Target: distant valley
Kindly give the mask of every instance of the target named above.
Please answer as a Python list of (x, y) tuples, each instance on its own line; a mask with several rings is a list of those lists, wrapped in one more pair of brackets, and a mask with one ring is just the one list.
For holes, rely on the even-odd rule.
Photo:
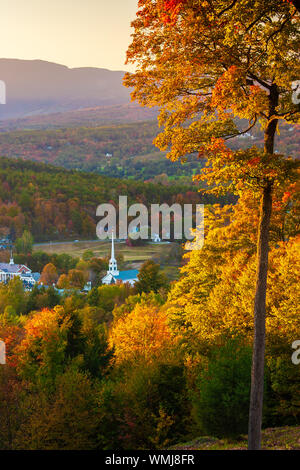
[[(0, 132), (0, 157), (19, 158), (46, 163), (65, 168), (92, 172), (106, 176), (147, 181), (158, 183), (171, 184), (175, 181), (191, 185), (193, 174), (199, 173), (205, 163), (204, 159), (198, 160), (196, 154), (190, 155), (187, 162), (182, 165), (180, 161), (172, 162), (166, 158), (166, 152), (160, 152), (158, 148), (154, 146), (153, 141), (159, 130), (156, 121), (141, 121), (139, 122), (125, 122), (121, 124), (93, 125), (95, 126), (85, 125), (58, 128), (13, 130), (6, 132)], [(276, 151), (288, 155), (299, 157), (298, 136), (299, 132), (299, 126), (281, 126), (280, 135), (276, 136)], [(255, 127), (249, 135), (231, 140), (228, 144), (234, 149), (254, 146), (263, 147), (263, 136), (259, 129)]]
[[(145, 108), (136, 103), (130, 102), (130, 91), (122, 83), (124, 72), (95, 68), (77, 68), (71, 69), (65, 66), (40, 60), (0, 59), (0, 79), (5, 81), (7, 86), (7, 105), (0, 105), (0, 157), (19, 158), (46, 163), (69, 169), (92, 172), (106, 176), (168, 184), (178, 182), (191, 185), (193, 174), (200, 172), (205, 162), (197, 159), (197, 154), (190, 155), (187, 162), (184, 166), (179, 162), (172, 162), (165, 158), (166, 152), (161, 152), (154, 146), (153, 141), (159, 130), (156, 120), (158, 112), (155, 108)], [(276, 152), (299, 158), (298, 140), (299, 126), (286, 125), (281, 127), (280, 135), (276, 136)], [(242, 137), (231, 140), (228, 144), (233, 149), (255, 146), (263, 147), (263, 135), (257, 126)]]

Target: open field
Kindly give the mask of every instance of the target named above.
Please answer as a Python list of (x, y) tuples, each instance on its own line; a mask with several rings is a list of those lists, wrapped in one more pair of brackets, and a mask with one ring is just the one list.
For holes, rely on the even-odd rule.
[[(65, 242), (52, 242), (34, 245), (33, 251), (43, 251), (49, 254), (58, 253), (56, 254), (66, 253), (74, 257), (82, 258), (83, 253), (87, 250), (92, 250), (96, 257), (110, 257), (111, 244), (110, 241), (90, 240), (91, 241)], [(159, 257), (162, 255), (165, 257), (171, 249), (174, 243), (147, 243), (146, 245), (137, 247), (128, 247), (124, 241), (120, 242), (115, 242), (115, 253), (124, 255), (124, 262), (129, 264), (133, 267), (138, 267), (146, 260)], [(167, 276), (173, 279), (177, 277), (178, 269), (176, 266), (165, 267)]]

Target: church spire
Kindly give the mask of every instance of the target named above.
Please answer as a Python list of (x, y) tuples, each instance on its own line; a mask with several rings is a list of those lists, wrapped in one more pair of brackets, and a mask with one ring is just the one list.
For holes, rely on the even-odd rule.
[(10, 250), (10, 263), (8, 264), (13, 265), (14, 263), (13, 255), (12, 251), (12, 247)]
[(115, 275), (119, 275), (119, 272), (117, 268), (117, 262), (114, 255), (114, 233), (112, 230), (112, 242), (111, 253), (111, 257), (109, 261), (109, 270), (106, 272), (109, 274)]
[(112, 229), (112, 242), (111, 255), (111, 259), (114, 259), (114, 233)]

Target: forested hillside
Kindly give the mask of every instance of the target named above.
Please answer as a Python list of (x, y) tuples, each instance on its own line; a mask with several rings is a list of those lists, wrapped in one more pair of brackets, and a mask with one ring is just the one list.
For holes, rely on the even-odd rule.
[[(27, 130), (20, 130), (0, 133), (0, 155), (7, 157), (21, 157), (27, 160), (33, 160), (67, 168), (93, 172), (108, 176), (133, 179), (146, 181), (156, 179), (166, 182), (180, 179), (185, 182), (191, 182), (192, 175), (199, 173), (204, 165), (204, 160), (198, 160), (196, 154), (188, 156), (187, 161), (183, 166), (180, 161), (174, 162), (167, 159), (164, 152), (159, 152), (153, 141), (159, 130), (156, 122), (143, 122), (95, 127), (74, 127), (57, 129)], [(297, 157), (299, 153), (297, 142), (297, 137), (300, 132), (299, 126), (283, 126), (276, 140), (276, 152)], [(263, 135), (257, 128), (241, 137), (233, 139), (229, 142), (230, 147), (234, 149), (252, 146), (261, 146), (263, 142)]]
[(128, 195), (128, 204), (139, 202), (148, 205), (152, 203), (170, 203), (177, 202), (181, 203), (212, 202), (216, 201), (215, 196), (201, 196), (197, 191), (197, 187), (193, 190), (189, 187), (177, 185), (167, 186), (156, 184), (109, 178), (94, 174), (79, 172), (75, 170), (68, 171), (44, 164), (16, 159), (0, 158), (0, 229), (5, 236), (13, 226), (18, 237), (27, 228), (33, 235), (35, 240), (64, 239), (74, 236), (87, 237), (95, 237), (96, 217), (96, 207), (102, 203), (112, 202), (117, 206), (119, 195)]
[(52, 130), (16, 131), (0, 134), (0, 155), (8, 157), (21, 157), (26, 159), (49, 163), (71, 169), (73, 168), (97, 173), (108, 176), (146, 180), (150, 179), (158, 175), (166, 174), (170, 177), (183, 178), (188, 176), (190, 183), (193, 172), (200, 171), (203, 162), (199, 162), (194, 158), (184, 166), (179, 161), (175, 164), (164, 158), (164, 154), (159, 152), (152, 142), (158, 131), (157, 124), (153, 122), (139, 123), (86, 128), (85, 127), (60, 129)]

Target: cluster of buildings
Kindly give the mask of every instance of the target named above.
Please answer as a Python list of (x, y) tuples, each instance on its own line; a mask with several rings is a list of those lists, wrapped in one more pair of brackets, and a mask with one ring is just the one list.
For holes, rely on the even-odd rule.
[(11, 244), (11, 240), (9, 238), (5, 237), (6, 238), (1, 238), (0, 241), (0, 250), (6, 250)]
[[(28, 267), (22, 264), (15, 264), (11, 251), (10, 259), (9, 263), (0, 263), (0, 283), (7, 283), (15, 277), (19, 277), (25, 289), (31, 291), (35, 284), (39, 283), (40, 277), (40, 273), (34, 272)], [(138, 270), (134, 269), (121, 271), (118, 270), (117, 261), (115, 258), (114, 249), (114, 238), (112, 233), (111, 257), (109, 261), (109, 268), (106, 274), (102, 279), (102, 284), (114, 284), (118, 282), (124, 283), (128, 283), (133, 286), (138, 279)], [(85, 293), (91, 289), (91, 284), (89, 281), (84, 288)]]
[(31, 290), (35, 284), (39, 281), (40, 277), (40, 273), (34, 272), (26, 266), (22, 264), (15, 264), (13, 257), (11, 252), (10, 263), (0, 263), (0, 282), (6, 283), (13, 279), (13, 278), (17, 276), (22, 280), (25, 290)]

